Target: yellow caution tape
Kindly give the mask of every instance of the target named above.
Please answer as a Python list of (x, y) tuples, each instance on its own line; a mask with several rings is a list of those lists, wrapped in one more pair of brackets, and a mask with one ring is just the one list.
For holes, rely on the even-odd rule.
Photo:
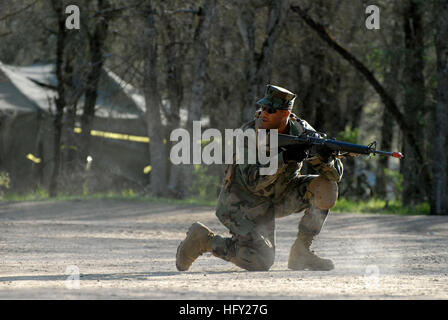
[(76, 150), (77, 150), (77, 147), (72, 145), (61, 145), (61, 150), (69, 149)]
[[(138, 136), (125, 134), (95, 130), (91, 130), (90, 133), (93, 136), (97, 136), (110, 139), (121, 140), (126, 140), (136, 142), (145, 143), (149, 143), (150, 139), (149, 137), (143, 136)], [(82, 132), (82, 129), (78, 127), (74, 127), (74, 132), (78, 134)]]
[(35, 163), (41, 163), (41, 159), (36, 157), (33, 155), (29, 153), (26, 157), (30, 160), (34, 162)]
[[(124, 134), (118, 133), (108, 132), (96, 130), (91, 130), (90, 134), (93, 136), (97, 136), (110, 139), (122, 140), (126, 140), (136, 142), (145, 143), (149, 143), (150, 139), (149, 137)], [(35, 163), (40, 163), (41, 159), (36, 157), (30, 153), (26, 157)], [(76, 146), (66, 145), (61, 145), (62, 150), (69, 148), (75, 150), (76, 150)], [(75, 133), (80, 134), (83, 130), (79, 127), (75, 127), (74, 130)], [(144, 168), (145, 174), (149, 173), (153, 167), (148, 166)], [(165, 138), (163, 144), (168, 143)]]

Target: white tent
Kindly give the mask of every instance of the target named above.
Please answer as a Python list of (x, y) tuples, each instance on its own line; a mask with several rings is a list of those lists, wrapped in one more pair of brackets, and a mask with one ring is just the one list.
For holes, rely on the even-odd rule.
[[(4, 170), (10, 173), (12, 187), (19, 190), (33, 188), (37, 182), (48, 184), (53, 164), (53, 129), (54, 99), (57, 95), (56, 90), (57, 82), (54, 72), (54, 65), (46, 65), (38, 64), (26, 67), (20, 67), (7, 65), (0, 63), (0, 171)], [(100, 81), (93, 125), (93, 130), (124, 135), (146, 136), (146, 126), (142, 116), (145, 111), (144, 99), (135, 89), (109, 70), (103, 70)], [(92, 171), (98, 170), (99, 179), (98, 184), (111, 182), (105, 178), (121, 178), (142, 185), (146, 184), (147, 178), (143, 171), (144, 167), (148, 165), (148, 150), (147, 143), (120, 139), (108, 139), (101, 135), (92, 137), (91, 153), (92, 163)], [(84, 96), (78, 101), (77, 116), (81, 115), (84, 102)], [(30, 154), (41, 162), (32, 161), (28, 156)]]

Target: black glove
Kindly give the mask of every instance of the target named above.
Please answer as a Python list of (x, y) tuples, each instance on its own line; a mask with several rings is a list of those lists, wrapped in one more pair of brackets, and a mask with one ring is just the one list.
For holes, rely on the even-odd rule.
[(316, 152), (320, 157), (323, 162), (328, 163), (331, 159), (332, 154), (333, 152), (330, 148), (325, 145), (321, 144), (323, 145), (316, 145)]
[(284, 151), (283, 152), (283, 160), (286, 162), (292, 160), (298, 162), (300, 162), (304, 160), (307, 156), (307, 146), (296, 144), (295, 145), (291, 145), (282, 147)]

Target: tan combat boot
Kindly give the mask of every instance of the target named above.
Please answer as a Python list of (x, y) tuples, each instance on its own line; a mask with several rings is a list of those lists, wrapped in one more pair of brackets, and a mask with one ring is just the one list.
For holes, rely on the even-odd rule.
[(211, 240), (214, 235), (212, 231), (200, 222), (194, 222), (188, 231), (186, 238), (179, 245), (177, 249), (176, 258), (176, 266), (179, 271), (184, 271), (188, 270), (194, 261), (201, 255), (206, 252), (212, 252), (211, 244)]
[(306, 270), (304, 269), (312, 270), (327, 271), (332, 270), (334, 266), (333, 262), (329, 259), (324, 259), (317, 256), (314, 252), (310, 250), (310, 246), (314, 236), (306, 236), (299, 234), (291, 249), (288, 262), (288, 268), (294, 270)]

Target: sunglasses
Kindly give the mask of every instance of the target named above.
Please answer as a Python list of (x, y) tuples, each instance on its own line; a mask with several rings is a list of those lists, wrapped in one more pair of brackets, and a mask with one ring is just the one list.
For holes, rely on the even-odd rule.
[(262, 111), (266, 111), (269, 114), (273, 114), (277, 112), (277, 109), (274, 108), (269, 106), (262, 106)]

